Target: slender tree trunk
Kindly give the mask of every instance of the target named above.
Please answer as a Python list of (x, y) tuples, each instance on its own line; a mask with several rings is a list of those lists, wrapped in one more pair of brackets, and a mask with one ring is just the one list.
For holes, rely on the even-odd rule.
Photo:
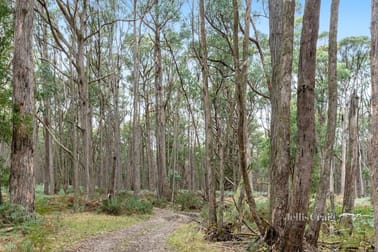
[(341, 156), (342, 154), (341, 160), (342, 158), (341, 165), (341, 189), (340, 191), (341, 195), (344, 195), (345, 185), (346, 165), (347, 159), (347, 153), (348, 133), (348, 121), (346, 113), (347, 109), (345, 108), (344, 107), (342, 114), (342, 151)]
[(370, 130), (371, 136), (369, 154), (369, 158), (372, 176), (372, 195), (374, 210), (375, 244), (375, 248), (378, 248), (378, 154), (377, 156), (378, 150), (378, 0), (372, 0), (371, 3), (371, 51), (370, 55), (371, 63), (371, 111), (372, 115), (370, 120)]
[(218, 145), (219, 163), (219, 184), (220, 196), (218, 213), (218, 225), (219, 227), (223, 227), (224, 223), (224, 211), (225, 207), (224, 196), (225, 187), (224, 189), (225, 178), (225, 174), (224, 155), (224, 145), (222, 139), (222, 129), (218, 122), (217, 124), (217, 128), (218, 136), (217, 135), (218, 140), (217, 147)]
[(162, 81), (162, 66), (161, 43), (161, 29), (159, 7), (159, 0), (154, 0), (155, 8), (155, 30), (154, 53), (155, 75), (156, 102), (156, 127), (157, 161), (157, 194), (158, 198), (165, 197), (169, 197), (167, 190), (167, 176), (166, 159), (165, 118), (165, 108), (163, 100), (163, 95), (164, 93)]
[(359, 142), (358, 144), (358, 158), (356, 172), (356, 194), (357, 198), (363, 197), (364, 193), (364, 188), (362, 174), (362, 167), (361, 162), (362, 164), (361, 146)]
[(330, 208), (331, 216), (335, 218), (335, 187), (334, 174), (335, 164), (334, 159), (331, 160), (330, 177)]
[(306, 218), (302, 218), (296, 219), (295, 216), (301, 216), (306, 217), (308, 212), (309, 196), (311, 185), (311, 177), (313, 166), (315, 146), (315, 120), (314, 99), (315, 79), (317, 42), (319, 26), (320, 4), (320, 0), (306, 0), (304, 13), (300, 47), (299, 65), (298, 74), (297, 105), (297, 126), (298, 130), (297, 137), (297, 148), (296, 159), (293, 182), (293, 190), (290, 198), (289, 217), (295, 217), (288, 221), (284, 239), (282, 240), (284, 247), (284, 251), (303, 251), (302, 245), (306, 222)]
[[(249, 31), (251, 7), (251, 0), (247, 0), (246, 4), (245, 25), (244, 31), (245, 35), (243, 41), (243, 47), (242, 64), (240, 65), (238, 56), (239, 52), (238, 41), (238, 30), (239, 23), (238, 2), (237, 0), (233, 0), (234, 26), (233, 34), (234, 44), (234, 58), (236, 55), (235, 64), (235, 80), (237, 91), (237, 104), (239, 121), (238, 119), (238, 140), (239, 162), (240, 171), (242, 176), (245, 191), (251, 215), (257, 226), (261, 235), (265, 235), (265, 228), (261, 218), (257, 215), (255, 202), (252, 191), (252, 187), (249, 178), (248, 169), (247, 134), (246, 102), (246, 86), (248, 79), (248, 63), (249, 55), (248, 51), (249, 47)], [(240, 74), (238, 69), (241, 67)]]
[(140, 29), (137, 28), (137, 0), (133, 0), (133, 14), (134, 18), (133, 25), (134, 40), (133, 57), (133, 63), (134, 61), (133, 70), (133, 131), (133, 156), (132, 156), (134, 175), (134, 194), (138, 195), (141, 188), (140, 174), (141, 168), (141, 160), (140, 151), (141, 141), (140, 116), (139, 110), (140, 105), (139, 98), (139, 52), (139, 37)]
[(271, 54), (272, 75), (271, 80), (270, 94), (271, 106), (271, 121), (270, 150), (271, 156), (270, 179), (271, 188), (270, 189), (270, 198), (271, 220), (272, 225), (282, 238), (285, 225), (285, 215), (288, 209), (289, 191), (290, 159), (290, 110), (291, 92), (294, 30), (294, 20), (295, 0), (286, 1), (276, 0), (269, 0), (270, 24), (270, 35), (269, 42)]
[[(179, 127), (178, 123), (180, 118), (179, 117), (177, 110), (176, 112), (173, 119), (174, 121), (174, 126), (173, 145), (172, 154), (173, 158), (172, 181), (172, 185), (171, 202), (174, 202), (175, 198), (175, 195), (177, 191), (176, 175), (177, 171), (177, 162), (178, 156), (177, 158), (178, 144), (178, 137), (179, 131), (178, 133), (179, 128), (177, 127)], [(180, 94), (177, 95), (180, 96)]]
[(34, 209), (35, 189), (33, 155), (34, 151), (33, 140), (34, 99), (33, 54), (33, 24), (34, 0), (17, 0), (15, 6), (15, 21), (13, 71), (13, 128), (10, 181), (9, 187), (10, 195), (10, 202), (13, 204), (19, 204), (25, 207), (26, 211), (33, 213)]
[[(43, 132), (45, 148), (44, 181), (44, 194), (54, 194), (55, 188), (54, 163), (53, 165), (53, 151), (52, 140), (47, 128), (50, 127), (51, 110), (50, 97), (49, 92), (44, 99), (44, 118), (43, 118), (45, 126)], [(47, 42), (48, 44), (47, 26), (42, 27), (43, 37), (42, 53), (42, 57), (47, 60), (49, 58), (48, 51)], [(48, 84), (48, 80), (43, 80), (47, 83), (44, 84)]]
[(345, 182), (346, 186), (344, 192), (342, 213), (347, 215), (342, 216), (341, 222), (343, 223), (349, 228), (351, 233), (353, 226), (353, 222), (351, 214), (353, 213), (355, 196), (356, 196), (356, 171), (358, 168), (358, 155), (359, 157), (358, 148), (358, 97), (354, 91), (350, 101), (349, 122), (349, 145), (347, 162), (346, 169), (346, 173)]
[(74, 113), (75, 113), (74, 120), (74, 121), (72, 125), (72, 145), (73, 161), (72, 159), (73, 165), (73, 179), (74, 199), (74, 211), (78, 211), (79, 206), (79, 202), (78, 199), (80, 191), (79, 176), (79, 165), (78, 150), (78, 146), (77, 125), (77, 112), (75, 108)]
[[(198, 188), (200, 188), (201, 182), (202, 181), (197, 181), (196, 177), (197, 173), (196, 170), (197, 172), (196, 166), (197, 168), (196, 155), (196, 146), (197, 140), (195, 139), (194, 138), (193, 143), (191, 159), (191, 165), (190, 165), (192, 173), (191, 175), (192, 183), (192, 189), (193, 191), (197, 189), (197, 185), (198, 183)], [(198, 170), (198, 174), (200, 174), (203, 172), (199, 169), (201, 169), (201, 165), (199, 165)], [(194, 134), (196, 134), (195, 132)]]
[(364, 161), (365, 155), (363, 153), (362, 148), (359, 143), (359, 175), (361, 177), (359, 177), (361, 185), (361, 193), (360, 197), (365, 197), (366, 193), (366, 185), (363, 174)]
[(45, 108), (44, 123), (45, 125), (43, 134), (44, 138), (45, 152), (45, 159), (44, 186), (44, 190), (45, 194), (49, 194), (50, 195), (54, 194), (55, 190), (55, 175), (53, 155), (53, 147), (52, 140), (47, 128), (51, 128), (50, 125), (50, 103), (48, 99), (48, 97), (45, 101)]
[(218, 215), (217, 213), (218, 221), (218, 227), (223, 228), (224, 224), (224, 211), (225, 207), (224, 196), (224, 182), (225, 178), (224, 171), (225, 167), (224, 166), (224, 154), (223, 135), (223, 131), (222, 124), (220, 121), (222, 120), (219, 115), (218, 101), (215, 99), (213, 99), (214, 115), (215, 126), (216, 132), (216, 141), (217, 151), (219, 159), (219, 163), (217, 165), (219, 168), (219, 173), (218, 171), (219, 177), (219, 181), (220, 199), (218, 205)]
[(78, 66), (79, 86), (80, 108), (80, 121), (81, 121), (80, 125), (82, 133), (83, 153), (83, 160), (85, 176), (86, 199), (88, 199), (90, 194), (90, 185), (91, 181), (90, 176), (90, 152), (91, 154), (90, 147), (91, 138), (90, 136), (89, 109), (89, 100), (88, 83), (84, 68), (84, 50), (83, 41), (78, 43)]
[(201, 51), (200, 60), (201, 65), (203, 88), (202, 86), (203, 94), (203, 102), (205, 117), (205, 169), (207, 170), (208, 180), (208, 190), (209, 212), (209, 226), (217, 226), (216, 205), (216, 194), (215, 196), (216, 186), (215, 173), (214, 168), (212, 164), (212, 154), (211, 150), (212, 138), (212, 130), (210, 101), (209, 84), (208, 85), (209, 77), (209, 71), (207, 61), (207, 44), (205, 24), (205, 9), (204, 0), (199, 0), (199, 18), (200, 40)]
[[(121, 121), (120, 118), (119, 105), (119, 101), (120, 81), (116, 74), (115, 72), (113, 78), (114, 80), (114, 92), (113, 96), (114, 110), (114, 116), (113, 120), (114, 126), (114, 138), (113, 142), (114, 148), (113, 158), (115, 170), (114, 172), (116, 177), (115, 179), (114, 192), (118, 189), (116, 188), (121, 188), (120, 182), (121, 182), (120, 178), (121, 170), (120, 166), (121, 162), (120, 138), (120, 125)], [(118, 59), (113, 71), (116, 72), (118, 68), (119, 70), (119, 60), (121, 59)]]
[(151, 133), (150, 104), (148, 91), (146, 91), (145, 94), (146, 99), (145, 104), (146, 104), (145, 119), (146, 127), (145, 125), (146, 139), (146, 150), (147, 164), (149, 172), (149, 190), (155, 190), (156, 186), (156, 178), (157, 174), (156, 167), (154, 160), (153, 155), (151, 140)]
[(98, 156), (99, 154), (99, 161), (98, 159), (99, 165), (99, 174), (98, 178), (100, 187), (102, 188), (106, 188), (106, 181), (105, 177), (106, 171), (105, 173), (106, 161), (106, 150), (105, 146), (106, 140), (105, 117), (105, 99), (104, 95), (100, 95), (99, 107), (100, 114), (99, 117), (99, 151)]
[(320, 228), (322, 220), (326, 213), (326, 204), (327, 194), (329, 190), (330, 182), (329, 184), (331, 166), (334, 153), (333, 154), (333, 149), (335, 138), (337, 114), (337, 30), (338, 18), (339, 0), (332, 0), (329, 40), (329, 46), (328, 53), (329, 57), (328, 68), (328, 109), (327, 132), (327, 137), (325, 149), (325, 159), (321, 171), (318, 190), (316, 196), (315, 205), (309, 229), (306, 235), (306, 240), (312, 245), (316, 247), (319, 236)]

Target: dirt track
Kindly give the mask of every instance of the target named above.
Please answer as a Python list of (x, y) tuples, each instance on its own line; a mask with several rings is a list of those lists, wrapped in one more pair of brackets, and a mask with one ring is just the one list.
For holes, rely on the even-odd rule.
[(65, 251), (68, 252), (78, 251), (83, 252), (105, 252), (109, 251), (124, 252), (155, 252), (170, 251), (167, 245), (167, 238), (169, 234), (182, 224), (190, 222), (191, 218), (185, 215), (175, 213), (169, 210), (161, 209), (154, 209), (152, 217), (144, 222), (133, 225), (128, 228), (99, 235), (80, 242), (73, 248)]

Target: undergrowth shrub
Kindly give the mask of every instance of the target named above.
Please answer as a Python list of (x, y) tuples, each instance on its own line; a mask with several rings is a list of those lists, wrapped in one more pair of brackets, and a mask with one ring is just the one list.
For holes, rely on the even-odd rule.
[(108, 214), (113, 215), (120, 215), (121, 213), (122, 208), (120, 203), (118, 199), (116, 198), (112, 198), (114, 199), (106, 199), (102, 201), (101, 211)]
[(175, 204), (179, 205), (181, 211), (188, 210), (199, 210), (201, 209), (203, 205), (203, 201), (199, 196), (192, 192), (186, 191), (182, 191), (177, 194)]
[(49, 239), (45, 239), (50, 235), (58, 232), (58, 227), (59, 227), (58, 223), (54, 220), (44, 218), (39, 216), (34, 219), (26, 222), (22, 224), (21, 229), (24, 234), (26, 234), (26, 238), (20, 244), (22, 251), (45, 251), (45, 246), (49, 243)]
[(55, 196), (47, 195), (37, 195), (36, 197), (35, 204), (35, 208), (37, 213), (42, 215), (45, 214), (55, 212), (60, 212), (71, 207), (70, 202), (70, 197), (63, 195), (53, 195)]
[(154, 207), (162, 208), (166, 208), (169, 204), (168, 200), (164, 198), (157, 199), (156, 196), (153, 200), (152, 198), (152, 203)]
[(126, 194), (122, 194), (110, 199), (106, 199), (102, 201), (102, 204), (99, 211), (109, 214), (114, 215), (129, 214), (127, 215), (134, 214), (149, 214), (152, 212), (153, 204), (149, 200), (143, 199), (138, 199), (137, 197)]
[(4, 226), (13, 225), (18, 225), (30, 220), (34, 218), (34, 215), (31, 214), (27, 212), (23, 206), (14, 204), (5, 203), (1, 205), (0, 206), (0, 228)]
[(126, 199), (124, 207), (127, 214), (150, 214), (152, 211), (153, 206), (151, 202), (147, 200), (143, 199), (139, 199), (133, 196)]
[(22, 233), (24, 237), (21, 241), (14, 244), (7, 245), (11, 251), (45, 251), (45, 247), (49, 242), (48, 236), (58, 231), (58, 225), (56, 221), (52, 219), (47, 219), (37, 214), (32, 214), (27, 212), (23, 206), (14, 204), (5, 203), (0, 206), (0, 228), (5, 227), (10, 227), (14, 232), (18, 232)]

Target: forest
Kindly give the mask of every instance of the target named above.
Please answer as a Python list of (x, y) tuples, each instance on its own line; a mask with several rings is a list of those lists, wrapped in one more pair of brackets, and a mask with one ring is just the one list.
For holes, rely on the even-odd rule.
[[(337, 36), (343, 23), (339, 23), (340, 0), (106, 0), (0, 0), (0, 251), (294, 251), (378, 251), (378, 121), (378, 0), (370, 0), (370, 34), (366, 36)], [(328, 30), (320, 30), (321, 6), (329, 11)]]

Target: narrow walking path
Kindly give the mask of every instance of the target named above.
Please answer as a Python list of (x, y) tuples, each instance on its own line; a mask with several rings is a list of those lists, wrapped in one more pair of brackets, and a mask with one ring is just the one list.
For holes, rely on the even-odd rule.
[(181, 225), (191, 221), (191, 217), (168, 210), (155, 208), (151, 218), (144, 222), (133, 225), (128, 228), (99, 235), (88, 239), (81, 242), (74, 247), (65, 252), (105, 252), (109, 251), (120, 252), (157, 252), (170, 251), (167, 245), (167, 239), (168, 235)]

